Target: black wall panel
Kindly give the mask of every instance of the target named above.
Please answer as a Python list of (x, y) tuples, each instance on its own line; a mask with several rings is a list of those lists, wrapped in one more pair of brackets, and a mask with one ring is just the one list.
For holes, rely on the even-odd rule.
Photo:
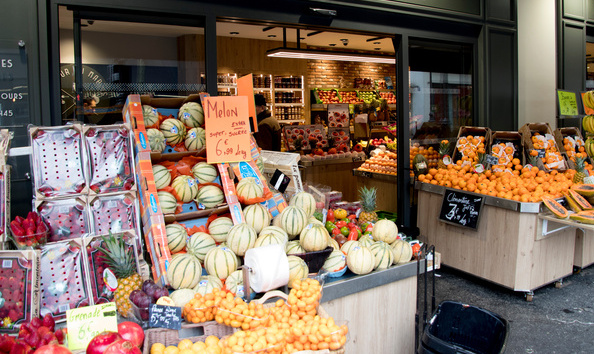
[(562, 79), (560, 83), (560, 88), (572, 91), (580, 91), (585, 89), (585, 79), (586, 73), (585, 60), (586, 56), (585, 49), (585, 27), (583, 24), (564, 21), (562, 25), (562, 48), (561, 50), (562, 58), (559, 58), (561, 71), (560, 75)]
[(577, 19), (584, 19), (586, 14), (585, 11), (585, 0), (563, 0), (563, 7), (562, 9), (563, 17)]
[(516, 0), (485, 0), (486, 14), (486, 19), (489, 21), (497, 20), (502, 21), (515, 21)]
[(487, 109), (488, 125), (493, 131), (508, 130), (517, 130), (517, 63), (516, 40), (516, 33), (498, 30), (488, 28), (487, 51), (486, 55), (487, 59)]

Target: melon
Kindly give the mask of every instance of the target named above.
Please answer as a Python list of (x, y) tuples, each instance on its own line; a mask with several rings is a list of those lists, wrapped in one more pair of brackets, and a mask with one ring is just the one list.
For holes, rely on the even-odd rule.
[(228, 232), (233, 226), (233, 222), (231, 218), (227, 217), (219, 217), (210, 223), (208, 227), (208, 231), (210, 235), (216, 242), (220, 243), (226, 241)]
[(277, 235), (273, 233), (266, 233), (259, 235), (254, 245), (254, 248), (270, 245), (275, 244), (281, 245), (284, 248), (285, 245), (282, 239)]
[(306, 252), (301, 245), (299, 240), (292, 240), (287, 243), (285, 247), (286, 254), (289, 255), (301, 254), (306, 253)]
[(280, 227), (287, 232), (289, 238), (293, 238), (300, 234), (303, 229), (306, 225), (306, 222), (308, 218), (304, 210), (298, 207), (294, 206), (287, 206), (280, 214)]
[(198, 258), (201, 262), (204, 261), (206, 255), (208, 251), (216, 246), (215, 240), (208, 234), (203, 232), (195, 232), (190, 238), (187, 243), (186, 248), (187, 252), (193, 255)]
[(196, 202), (202, 204), (205, 208), (209, 209), (213, 208), (218, 205), (223, 203), (224, 199), (224, 193), (219, 187), (211, 185), (206, 185), (199, 189), (198, 194), (196, 198)]
[(220, 289), (224, 288), (222, 282), (217, 276), (211, 275), (205, 275), (201, 276), (198, 283), (193, 289), (196, 293), (200, 293), (201, 295), (205, 295), (212, 292), (215, 288)]
[(158, 191), (158, 193), (157, 194), (161, 209), (163, 214), (174, 214), (177, 208), (177, 200), (171, 193), (164, 191)]
[(341, 247), (340, 249), (344, 254), (348, 256), (348, 254), (352, 248), (357, 247), (361, 247), (359, 241), (351, 240), (350, 241), (346, 241)]
[(159, 115), (157, 109), (149, 105), (142, 105), (143, 113), (143, 117), (145, 128), (149, 128), (155, 126), (157, 126), (157, 124), (159, 120)]
[(279, 239), (281, 239), (283, 245), (286, 245), (289, 240), (288, 241), (288, 236), (286, 232), (281, 228), (276, 226), (266, 226), (260, 231), (259, 236), (261, 236), (267, 234), (272, 234), (276, 235)]
[(199, 162), (192, 167), (192, 173), (195, 179), (200, 183), (207, 183), (214, 182), (218, 176), (217, 169), (212, 165), (205, 162)]
[(313, 215), (316, 209), (316, 202), (314, 198), (310, 193), (304, 192), (297, 192), (290, 200), (289, 205), (299, 207), (304, 210), (309, 218)]
[(161, 124), (159, 128), (163, 134), (168, 144), (172, 145), (176, 145), (182, 142), (185, 137), (186, 133), (186, 128), (183, 123), (176, 119), (171, 118), (164, 120)]
[(166, 142), (165, 138), (163, 134), (160, 130), (156, 129), (147, 129), (146, 134), (149, 146), (151, 151), (154, 152), (158, 152), (160, 153), (164, 151), (166, 147)]
[(173, 300), (174, 304), (173, 306), (179, 307), (183, 308), (189, 301), (193, 299), (196, 292), (195, 290), (191, 289), (179, 289), (172, 292), (169, 297)]
[(295, 280), (301, 280), (307, 277), (309, 273), (309, 269), (307, 265), (304, 260), (299, 257), (295, 256), (287, 256), (289, 267), (289, 280), (288, 285), (291, 289)]
[(369, 234), (367, 234), (360, 236), (358, 240), (360, 244), (361, 245), (367, 247), (371, 247), (375, 242)]
[(188, 151), (198, 151), (202, 150), (205, 146), (206, 142), (205, 143), (206, 137), (204, 128), (196, 127), (198, 128), (192, 128), (187, 132), (184, 143), (185, 146)]
[(329, 235), (328, 232), (324, 226), (315, 224), (315, 225), (312, 224), (310, 228), (305, 228), (301, 234), (300, 239), (300, 243), (303, 248), (308, 252), (312, 252), (324, 250), (328, 245), (328, 239)]
[(281, 226), (280, 219), (281, 221), (280, 214), (280, 213), (273, 218), (272, 222), (272, 226), (276, 226), (277, 227), (282, 228)]
[(264, 193), (263, 188), (260, 182), (254, 177), (247, 177), (240, 180), (236, 187), (236, 191), (238, 196), (243, 198), (245, 200), (249, 200), (255, 198), (261, 198)]
[(156, 164), (152, 166), (153, 175), (156, 187), (157, 190), (169, 186), (171, 182), (171, 174), (169, 170), (165, 166), (157, 164)]
[(204, 114), (203, 107), (199, 103), (195, 102), (185, 102), (180, 108), (178, 112), (178, 119), (182, 122), (189, 127), (198, 127), (204, 125)]
[(374, 256), (375, 261), (374, 265), (374, 269), (386, 269), (392, 265), (394, 260), (394, 256), (393, 251), (389, 244), (382, 241), (377, 241), (379, 242), (374, 243), (370, 248)]
[(374, 241), (381, 241), (385, 242), (389, 244), (393, 243), (398, 237), (398, 229), (396, 225), (392, 220), (383, 219), (376, 222), (373, 227), (372, 234)]
[(391, 246), (394, 257), (393, 264), (399, 264), (408, 262), (412, 259), (413, 251), (411, 245), (407, 242), (401, 239), (398, 239), (392, 243)]
[(255, 242), (257, 238), (257, 235), (255, 231), (252, 227), (245, 223), (241, 223), (232, 227), (229, 231), (226, 242), (228, 247), (238, 256), (244, 256), (247, 250), (254, 247)]
[(175, 289), (186, 288), (191, 288), (195, 287), (199, 280), (202, 269), (199, 260), (194, 256), (186, 253), (184, 254), (178, 254), (173, 257), (166, 271), (167, 278), (171, 287)]
[(315, 224), (324, 225), (323, 223), (313, 216), (312, 216), (307, 220), (307, 224)]
[(220, 279), (225, 279), (234, 271), (238, 269), (238, 259), (236, 255), (229, 247), (221, 246), (217, 246), (208, 251), (204, 260), (204, 264), (208, 274), (215, 276)]
[(335, 250), (330, 253), (323, 266), (323, 268), (327, 270), (329, 272), (336, 272), (343, 269), (346, 265), (346, 256), (340, 251)]
[(340, 250), (340, 246), (336, 240), (334, 239), (329, 235), (328, 238), (328, 245), (332, 247), (335, 250)]
[(175, 177), (171, 185), (180, 199), (181, 202), (186, 203), (190, 202), (197, 197), (198, 193), (198, 186), (193, 178), (185, 175), (180, 175)]
[(371, 250), (367, 247), (355, 246), (349, 252), (347, 256), (347, 265), (350, 270), (355, 274), (362, 275), (370, 273), (374, 268), (375, 263), (375, 259), (373, 254)]
[[(243, 272), (240, 268), (240, 270), (235, 271), (229, 275), (225, 281), (225, 288), (229, 291), (236, 296), (243, 297), (245, 296), (243, 276)], [(254, 293), (253, 288), (250, 292)]]
[(244, 208), (243, 211), (245, 222), (254, 229), (256, 233), (260, 233), (263, 228), (270, 225), (271, 218), (270, 213), (266, 207), (260, 204), (253, 204)]
[(174, 223), (175, 224), (170, 224), (166, 226), (166, 235), (169, 249), (171, 253), (176, 253), (182, 250), (186, 247), (186, 243), (188, 236), (187, 232), (184, 226)]

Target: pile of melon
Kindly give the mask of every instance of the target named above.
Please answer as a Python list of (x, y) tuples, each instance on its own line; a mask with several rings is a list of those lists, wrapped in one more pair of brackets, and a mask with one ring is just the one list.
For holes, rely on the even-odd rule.
[(171, 116), (166, 117), (160, 114), (154, 107), (147, 105), (143, 105), (143, 115), (148, 143), (150, 147), (151, 151), (162, 153), (169, 145), (177, 151), (200, 151), (205, 147), (204, 112), (202, 106), (197, 102), (187, 102), (182, 105), (178, 112), (177, 117)]
[[(188, 203), (193, 201), (207, 209), (211, 209), (224, 202), (224, 194), (221, 188), (214, 185), (200, 185), (213, 182), (218, 178), (218, 173), (216, 167), (205, 162), (198, 162), (192, 166), (191, 170), (192, 176), (181, 174), (173, 178), (170, 170), (166, 167), (160, 164), (154, 164), (152, 168), (159, 201), (163, 214), (175, 214), (178, 203)], [(167, 187), (171, 187), (175, 192), (176, 196), (168, 190), (162, 190)]]

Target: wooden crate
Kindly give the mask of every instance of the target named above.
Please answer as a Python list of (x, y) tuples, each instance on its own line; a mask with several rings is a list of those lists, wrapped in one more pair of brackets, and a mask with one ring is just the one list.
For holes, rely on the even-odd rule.
[[(562, 146), (564, 146), (563, 139), (568, 136), (575, 136), (580, 137), (585, 144), (585, 140), (582, 135), (579, 128), (575, 127), (564, 127), (562, 128), (558, 128), (554, 130), (553, 134), (558, 147), (561, 149)], [(561, 152), (566, 158), (569, 168), (575, 169), (575, 163), (568, 157), (564, 148), (562, 148)], [(587, 156), (586, 161), (589, 163), (591, 163), (593, 156)]]

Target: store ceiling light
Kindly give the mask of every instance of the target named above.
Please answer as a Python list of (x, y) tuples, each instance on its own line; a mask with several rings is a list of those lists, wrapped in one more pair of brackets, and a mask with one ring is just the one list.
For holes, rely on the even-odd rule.
[(267, 57), (302, 59), (323, 60), (344, 61), (395, 64), (396, 58), (388, 55), (371, 54), (335, 51), (330, 51), (314, 50), (294, 48), (278, 48), (267, 51)]
[(239, 35), (239, 32), (233, 31), (229, 33), (231, 34), (229, 35)]

